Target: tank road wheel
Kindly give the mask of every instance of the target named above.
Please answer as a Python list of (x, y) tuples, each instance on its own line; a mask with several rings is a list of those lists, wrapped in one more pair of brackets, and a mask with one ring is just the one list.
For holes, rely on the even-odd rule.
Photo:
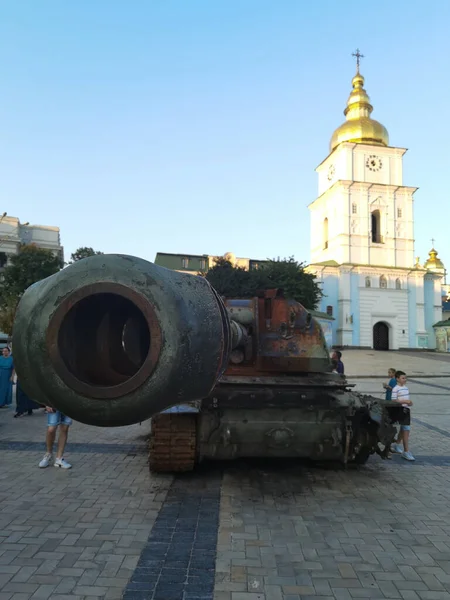
[(193, 470), (196, 462), (196, 436), (197, 414), (193, 413), (163, 413), (152, 417), (151, 434), (149, 445), (149, 467), (152, 472), (184, 472)]

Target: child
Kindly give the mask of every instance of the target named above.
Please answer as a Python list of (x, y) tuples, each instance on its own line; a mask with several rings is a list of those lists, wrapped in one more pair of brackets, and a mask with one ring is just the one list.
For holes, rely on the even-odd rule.
[[(416, 460), (409, 450), (410, 418), (410, 408), (413, 404), (410, 398), (409, 390), (406, 384), (406, 374), (402, 371), (395, 372), (396, 384), (391, 393), (391, 399), (394, 403), (398, 403), (400, 407), (391, 410), (393, 420), (398, 421), (400, 425), (400, 432), (396, 441), (391, 448), (393, 452), (401, 454), (403, 458), (410, 461)], [(403, 443), (403, 450), (401, 444), (401, 443)]]
[(389, 379), (387, 384), (385, 383), (384, 382), (383, 387), (386, 391), (385, 396), (385, 400), (389, 402), (392, 398), (392, 391), (395, 386), (396, 386), (397, 382), (395, 377), (396, 369), (390, 368), (388, 371), (388, 377)]

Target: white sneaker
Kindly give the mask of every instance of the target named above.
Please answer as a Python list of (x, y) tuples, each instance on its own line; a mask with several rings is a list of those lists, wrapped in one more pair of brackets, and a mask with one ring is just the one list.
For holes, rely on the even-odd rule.
[(413, 455), (409, 451), (407, 452), (403, 452), (402, 455), (403, 458), (409, 461), (415, 461), (415, 459)]
[(73, 466), (67, 462), (64, 458), (60, 458), (59, 460), (58, 458), (55, 460), (54, 467), (58, 467), (64, 469), (69, 469)]
[(39, 464), (39, 468), (44, 468), (48, 467), (50, 462), (52, 459), (52, 454), (48, 453), (46, 453), (43, 458), (40, 462)]
[(395, 443), (393, 444), (392, 444), (390, 449), (392, 453), (403, 454), (403, 449), (402, 445)]

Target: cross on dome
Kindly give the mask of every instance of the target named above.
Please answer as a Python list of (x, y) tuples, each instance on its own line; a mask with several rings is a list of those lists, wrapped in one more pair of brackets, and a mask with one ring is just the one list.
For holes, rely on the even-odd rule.
[(360, 53), (359, 48), (358, 49), (357, 47), (356, 52), (352, 53), (352, 56), (356, 58), (357, 70), (359, 73), (360, 61), (363, 57), (364, 59), (364, 55)]

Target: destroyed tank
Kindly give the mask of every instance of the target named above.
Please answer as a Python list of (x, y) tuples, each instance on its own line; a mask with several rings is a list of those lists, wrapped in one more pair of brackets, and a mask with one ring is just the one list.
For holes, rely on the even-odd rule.
[(23, 389), (36, 401), (53, 407), (80, 422), (96, 426), (115, 427), (139, 423), (151, 418), (150, 467), (153, 471), (189, 471), (202, 459), (235, 459), (241, 457), (292, 457), (362, 463), (374, 452), (385, 458), (395, 434), (382, 401), (352, 391), (344, 377), (333, 373), (321, 326), (301, 304), (283, 297), (281, 290), (268, 290), (251, 299), (222, 299), (204, 277), (175, 272), (135, 257), (111, 254), (94, 256), (72, 264), (56, 274), (31, 286), (23, 295), (17, 311), (13, 335), (15, 365)]

